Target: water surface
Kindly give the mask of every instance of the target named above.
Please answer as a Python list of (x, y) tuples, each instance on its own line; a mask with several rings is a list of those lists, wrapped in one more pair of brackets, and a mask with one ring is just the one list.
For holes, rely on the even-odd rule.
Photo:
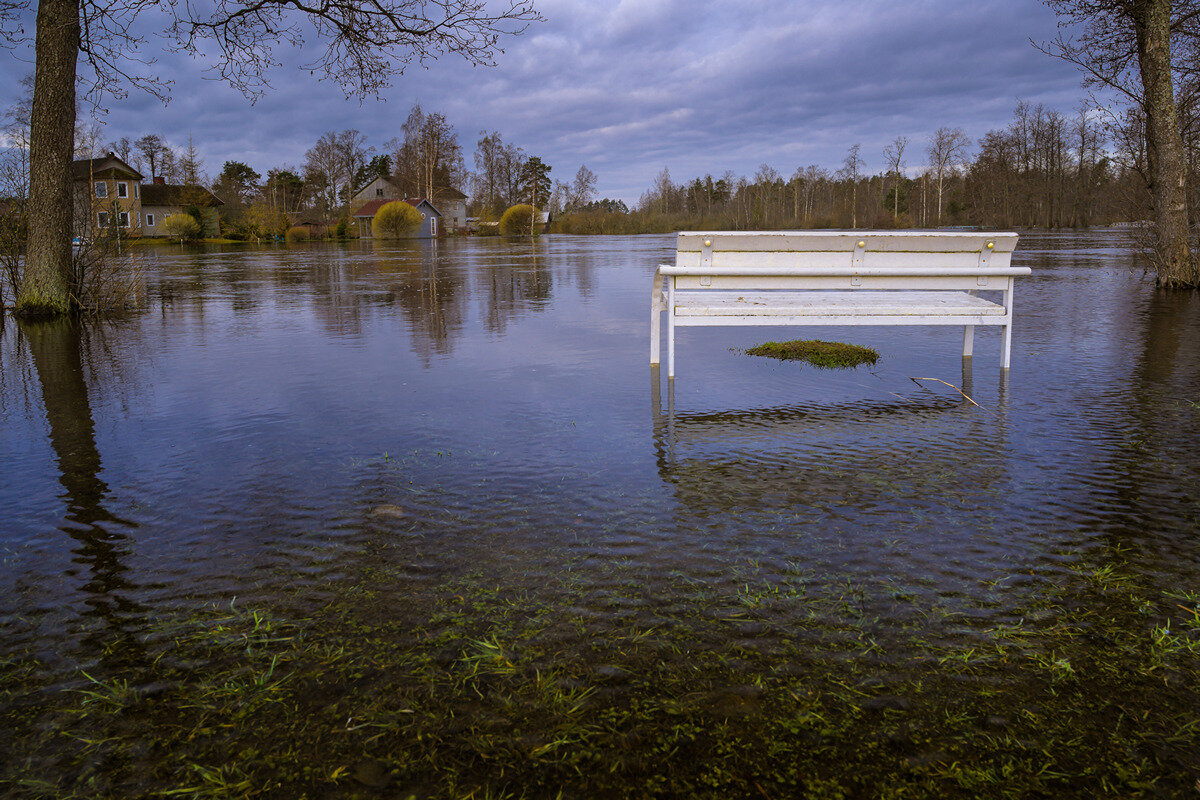
[[(502, 727), (519, 756), (464, 758), (447, 783), (440, 768), (400, 755), (410, 722), (390, 720), (396, 739), (360, 745), (383, 778), (304, 777), (313, 797), (334, 788), (457, 797), (482, 790), (552, 796), (554, 786), (618, 796), (636, 784), (648, 794), (809, 791), (869, 795), (902, 773), (932, 795), (979, 791), (948, 767), (957, 752), (984, 760), (999, 751), (981, 710), (959, 732), (906, 737), (878, 777), (820, 772), (697, 777), (647, 744), (603, 739), (656, 725), (681, 697), (749, 741), (779, 692), (846, 672), (856, 689), (839, 713), (870, 737), (910, 713), (909, 727), (930, 724), (930, 704), (901, 689), (951, 675), (962, 700), (1049, 714), (1063, 641), (1100, 661), (1115, 660), (1101, 630), (1142, 639), (1173, 621), (1185, 661), (1149, 669), (1147, 682), (1196, 668), (1187, 626), (1200, 564), (1200, 297), (1156, 292), (1117, 233), (1024, 233), (1013, 261), (1034, 271), (1017, 285), (1012, 371), (999, 370), (999, 333), (978, 328), (973, 363), (964, 367), (955, 328), (816, 328), (800, 334), (873, 346), (882, 355), (876, 367), (840, 372), (747, 357), (739, 349), (796, 334), (795, 329), (681, 328), (674, 386), (649, 367), (647, 311), (653, 266), (673, 258), (672, 237), (545, 237), (537, 243), (476, 239), (411, 244), (154, 251), (143, 256), (148, 308), (104, 323), (20, 327), (9, 321), (0, 340), (0, 598), (0, 656), (9, 667), (9, 712), (25, 726), (62, 714), (60, 689), (88, 685), (81, 671), (139, 686), (176, 657), (187, 671), (207, 668), (174, 627), (209, 609), (260, 609), (320, 636), (327, 613), (388, 636), (394, 659), (432, 658), (425, 667), (460, 677), (482, 640), (499, 643), (516, 674), (554, 672), (586, 695), (586, 714), (642, 704), (658, 711), (537, 751), (556, 739), (510, 707)], [(1146, 792), (1173, 792), (1199, 777), (1194, 750), (1166, 737), (1121, 757), (1153, 777)], [(126, 754), (119, 766), (84, 772), (73, 766), (50, 793), (123, 785), (125, 795), (191, 787), (186, 769), (163, 768), (144, 786)], [(1118, 779), (1084, 771), (1095, 742), (1063, 749), (1059, 790), (1089, 796)], [(593, 748), (616, 784), (538, 760)], [(1126, 605), (1063, 634), (1064, 615), (1100, 612), (1079, 599), (1095, 591)], [(11, 745), (8, 758), (34, 772), (67, 763)], [(438, 714), (488, 719), (475, 700), (448, 701)], [(253, 771), (238, 767), (266, 795), (297, 796)], [(1009, 650), (975, 669), (970, 659), (1008, 635)], [(27, 683), (47, 686), (45, 704), (21, 710)], [(391, 685), (379, 675), (342, 692), (357, 696)], [(1087, 722), (1116, 742), (1129, 733), (1098, 719)], [(717, 759), (717, 745), (692, 739), (695, 757)], [(322, 669), (310, 664), (299, 673), (320, 688)], [(1075, 675), (1079, 704), (1097, 688)], [(479, 751), (446, 733), (449, 752)], [(1161, 715), (1163, 729), (1188, 723)], [(816, 746), (801, 735), (792, 752)]]

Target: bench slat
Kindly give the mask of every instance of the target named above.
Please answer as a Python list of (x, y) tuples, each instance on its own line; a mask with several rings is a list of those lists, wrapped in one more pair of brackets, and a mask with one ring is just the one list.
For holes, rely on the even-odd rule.
[(659, 264), (658, 269), (662, 275), (779, 275), (790, 276), (867, 274), (884, 275), (971, 275), (988, 274), (1022, 276), (1031, 274), (1031, 267), (1002, 266), (993, 264), (985, 267), (974, 265), (945, 268), (931, 267), (926, 265), (903, 267), (868, 266), (861, 268), (840, 264), (807, 266), (791, 265), (733, 265), (705, 267), (701, 265)]
[[(751, 252), (722, 251), (714, 249), (712, 253), (711, 269), (827, 269), (855, 267), (852, 252), (819, 252), (797, 251)], [(979, 252), (975, 251), (951, 253), (899, 252), (875, 252), (868, 250), (863, 252), (858, 269), (932, 269), (943, 270), (975, 268), (979, 266)], [(702, 268), (702, 252), (681, 252), (677, 254), (676, 268)], [(1010, 267), (1011, 253), (992, 253), (989, 267)]]
[(948, 231), (788, 231), (757, 232), (680, 232), (677, 238), (677, 252), (700, 252), (705, 240), (712, 240), (714, 252), (776, 252), (781, 251), (852, 252), (859, 241), (865, 242), (867, 252), (961, 253), (971, 251), (978, 252), (992, 241), (994, 254), (1010, 253), (1015, 249), (1018, 234), (1007, 232)]
[(1003, 316), (1006, 312), (1002, 305), (962, 292), (936, 291), (915, 292), (911, 291), (893, 292), (853, 291), (774, 292), (762, 294), (712, 291), (692, 293), (677, 292), (675, 296), (675, 312), (677, 316), (827, 316), (836, 315), (859, 316), (944, 316), (957, 314)]

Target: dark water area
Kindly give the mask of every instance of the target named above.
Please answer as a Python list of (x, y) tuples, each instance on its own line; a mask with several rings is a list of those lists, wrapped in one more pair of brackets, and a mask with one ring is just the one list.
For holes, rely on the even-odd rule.
[[(0, 717), (12, 734), (0, 748), (0, 785), (14, 796), (371, 797), (673, 797), (1197, 796), (1200, 782), (1200, 296), (1155, 291), (1118, 232), (1024, 233), (1013, 261), (1034, 271), (1016, 287), (1012, 370), (1001, 373), (999, 332), (978, 329), (973, 364), (960, 359), (961, 331), (948, 328), (681, 328), (674, 386), (647, 365), (650, 279), (656, 264), (673, 259), (673, 237), (546, 237), (535, 243), (472, 238), (410, 245), (146, 252), (147, 309), (120, 319), (80, 325), (5, 326), (0, 341)], [(877, 366), (834, 372), (740, 353), (766, 340), (810, 336), (878, 349)]]

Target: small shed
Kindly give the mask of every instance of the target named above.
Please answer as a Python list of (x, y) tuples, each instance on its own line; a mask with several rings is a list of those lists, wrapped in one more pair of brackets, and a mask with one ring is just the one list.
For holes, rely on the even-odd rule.
[(326, 238), (329, 234), (329, 223), (320, 215), (314, 212), (289, 212), (287, 216), (291, 226), (306, 229), (310, 238)]
[(185, 212), (190, 209), (199, 214), (204, 237), (215, 237), (219, 235), (218, 208), (224, 203), (208, 190), (198, 185), (171, 185), (156, 176), (153, 183), (141, 185), (142, 226), (143, 234), (151, 236), (165, 235), (161, 225), (167, 217)]
[[(414, 207), (421, 212), (423, 218), (421, 226), (413, 233), (412, 238), (435, 238), (442, 232), (440, 223), (443, 214), (426, 198), (407, 198), (402, 201)], [(371, 228), (373, 219), (380, 209), (388, 203), (397, 201), (388, 199), (381, 199), (368, 202), (353, 214), (360, 238), (372, 238)]]

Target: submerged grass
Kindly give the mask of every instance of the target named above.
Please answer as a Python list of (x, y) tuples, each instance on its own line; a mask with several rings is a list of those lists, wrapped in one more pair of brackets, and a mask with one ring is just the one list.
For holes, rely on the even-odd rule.
[(767, 342), (746, 350), (748, 355), (769, 357), (784, 360), (800, 360), (822, 368), (850, 368), (865, 364), (876, 364), (880, 355), (873, 349), (857, 345), (817, 340), (795, 340), (784, 342)]
[[(535, 594), (483, 573), (448, 582), (420, 597), (390, 593), (396, 579), (385, 568), (310, 619), (231, 604), (160, 619), (139, 640), (143, 651), (77, 670), (69, 681), (29, 655), (0, 659), (0, 794), (18, 798), (119, 797), (241, 798), (758, 797), (853, 798), (1181, 797), (1195, 794), (1200, 762), (1194, 743), (1200, 729), (1200, 599), (1190, 592), (1164, 593), (1116, 565), (1081, 562), (1006, 622), (945, 643), (965, 619), (931, 600), (897, 596), (886, 583), (826, 582), (799, 568), (780, 580), (751, 564), (719, 585), (676, 574), (648, 593), (644, 576), (630, 574), (603, 619), (582, 613), (570, 570)], [(657, 608), (655, 617), (625, 616), (620, 608), (638, 599)]]

